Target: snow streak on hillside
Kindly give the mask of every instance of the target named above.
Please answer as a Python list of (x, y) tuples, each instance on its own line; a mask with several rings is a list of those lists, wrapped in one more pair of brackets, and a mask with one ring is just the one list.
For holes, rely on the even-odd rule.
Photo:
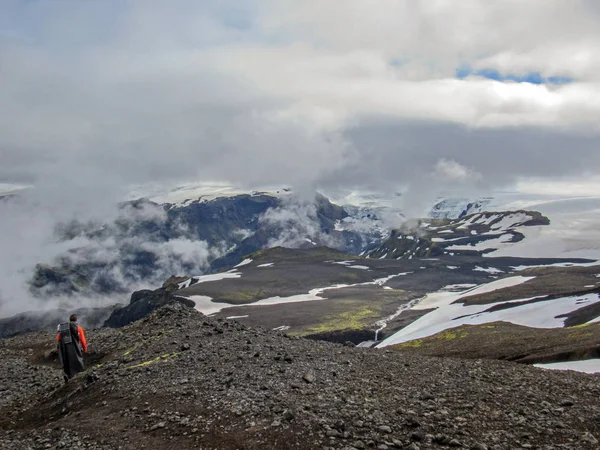
[(212, 182), (196, 182), (194, 183), (184, 183), (172, 188), (167, 189), (163, 186), (156, 186), (148, 185), (135, 187), (130, 193), (130, 200), (135, 200), (141, 198), (146, 198), (153, 202), (160, 204), (170, 204), (181, 207), (195, 201), (206, 202), (214, 200), (218, 198), (230, 198), (242, 195), (257, 195), (264, 194), (275, 197), (283, 197), (291, 194), (291, 189), (286, 187), (267, 187), (251, 190), (238, 187), (228, 183)]
[(460, 246), (448, 247), (448, 250), (475, 250), (480, 251), (493, 250), (485, 256), (492, 257), (510, 256), (515, 257), (527, 257), (586, 258), (596, 260), (600, 260), (600, 196), (562, 196), (526, 195), (515, 193), (502, 193), (494, 196), (471, 200), (461, 199), (448, 199), (441, 201), (432, 208), (431, 217), (457, 218), (476, 214), (465, 221), (464, 228), (478, 221), (477, 213), (486, 212), (499, 212), (522, 210), (537, 211), (550, 219), (550, 225), (528, 226), (520, 226), (515, 217), (507, 217), (505, 221), (494, 225), (494, 232), (509, 229), (524, 235), (525, 239), (519, 242), (513, 242), (500, 236), (496, 240), (483, 242), (476, 246)]
[[(600, 294), (594, 293), (578, 296), (567, 296), (555, 299), (519, 304), (536, 298), (522, 298), (488, 304), (466, 306), (458, 301), (463, 297), (486, 293), (524, 283), (535, 277), (514, 276), (502, 279), (470, 289), (457, 292), (451, 287), (447, 287), (439, 291), (427, 295), (416, 305), (411, 309), (435, 309), (381, 342), (379, 348), (431, 336), (445, 330), (463, 325), (472, 325), (503, 321), (519, 325), (537, 328), (556, 328), (563, 327), (565, 318), (557, 317), (589, 305), (600, 302)], [(503, 309), (493, 310), (497, 305), (509, 305)], [(510, 304), (518, 304), (519, 306), (510, 307)]]
[(520, 232), (525, 236), (524, 240), (514, 245), (499, 245), (497, 250), (488, 256), (550, 257), (579, 258), (600, 259), (600, 197), (575, 197), (573, 198), (534, 200), (516, 200), (504, 206), (507, 207), (520, 207), (538, 211), (547, 216), (551, 222), (549, 226), (519, 227), (515, 230)]

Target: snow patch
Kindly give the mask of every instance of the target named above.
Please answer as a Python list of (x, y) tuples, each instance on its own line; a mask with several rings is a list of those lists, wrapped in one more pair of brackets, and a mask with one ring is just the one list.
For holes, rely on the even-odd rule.
[[(586, 263), (574, 263), (572, 262), (556, 263), (541, 265), (543, 264), (537, 265), (530, 265), (510, 266), (515, 271), (520, 271), (531, 268), (546, 267), (590, 267), (600, 265), (600, 260)], [(596, 276), (600, 278), (600, 274)]]
[[(195, 276), (179, 284), (179, 289), (185, 289), (193, 285), (202, 283), (207, 282), (219, 281), (225, 279), (241, 278), (242, 274), (233, 268), (231, 271), (221, 273), (205, 275)], [(196, 281), (192, 284), (193, 279)]]
[(376, 279), (372, 282), (360, 283), (357, 285), (366, 285), (373, 284), (377, 285), (382, 286), (392, 279), (399, 276), (404, 276), (414, 273), (412, 272), (405, 272), (393, 275), (392, 275), (385, 277)]
[(281, 197), (292, 194), (291, 189), (284, 187), (266, 187), (251, 191), (227, 183), (215, 182), (192, 182), (188, 183), (184, 183), (172, 188), (159, 185), (146, 185), (134, 187), (128, 197), (131, 200), (142, 198), (148, 198), (155, 203), (164, 204), (173, 204), (176, 206), (184, 206), (195, 201), (206, 202), (214, 200), (218, 198), (229, 198), (241, 195), (250, 195), (255, 196), (262, 195), (266, 195), (274, 197)]
[(500, 274), (505, 272), (501, 270), (496, 268), (491, 267), (487, 268), (479, 267), (481, 266), (476, 266), (473, 270), (473, 271), (477, 271), (484, 272), (492, 274)]
[(534, 364), (534, 366), (545, 369), (558, 370), (570, 370), (587, 373), (593, 374), (600, 373), (600, 359), (589, 359), (587, 360), (573, 361), (553, 363), (543, 364)]
[(416, 306), (421, 307), (424, 303), (430, 307), (438, 307), (435, 311), (425, 315), (382, 342), (378, 347), (383, 347), (433, 335), (445, 330), (467, 324), (472, 325), (501, 321), (509, 322), (518, 325), (537, 328), (558, 328), (563, 327), (565, 318), (558, 317), (580, 308), (582, 304), (591, 304), (598, 303), (600, 299), (598, 294), (588, 294), (584, 296), (572, 296), (534, 302), (496, 311), (484, 312), (497, 305), (521, 302), (537, 298), (518, 299), (505, 302), (498, 302), (493, 304), (464, 306), (463, 304), (454, 302), (466, 294), (455, 294), (447, 292), (436, 292), (425, 297), (425, 299)]
[(474, 287), (478, 285), (475, 284), (465, 283), (461, 284), (457, 284), (449, 285), (445, 286), (442, 290), (447, 291), (452, 291), (456, 292), (457, 291), (461, 291), (465, 289), (469, 289)]
[(266, 264), (261, 264), (255, 267), (257, 267), (258, 268), (262, 268), (271, 267), (275, 264), (273, 263), (264, 263)]
[(229, 272), (213, 274), (197, 276), (193, 277), (197, 284), (208, 282), (219, 281), (225, 279), (229, 279), (240, 278), (242, 274), (239, 272), (235, 272), (229, 271)]
[(197, 295), (186, 297), (187, 298), (195, 303), (194, 308), (203, 314), (209, 316), (217, 313), (227, 306), (233, 306), (228, 304), (213, 302), (211, 297), (207, 296)]
[(253, 260), (251, 259), (244, 259), (244, 260), (235, 266), (234, 267), (238, 268), (249, 264), (252, 263)]

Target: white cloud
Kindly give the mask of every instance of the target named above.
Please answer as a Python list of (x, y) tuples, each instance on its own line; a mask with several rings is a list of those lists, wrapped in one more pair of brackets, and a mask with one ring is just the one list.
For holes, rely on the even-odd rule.
[(268, 242), (268, 247), (273, 247), (280, 246), (293, 248), (302, 246), (307, 244), (307, 239), (311, 241), (315, 241), (321, 245), (328, 245), (332, 247), (336, 247), (336, 243), (334, 239), (325, 235), (321, 231), (320, 224), (317, 214), (317, 208), (312, 198), (303, 199), (303, 197), (291, 196), (283, 198), (282, 206), (277, 208), (269, 209), (260, 219), (261, 223), (266, 224), (277, 229), (277, 237)]
[[(598, 134), (600, 107), (598, 9), (593, 2), (551, 1), (458, 2), (442, 1), (383, 1), (375, 5), (363, 0), (350, 0), (342, 5), (332, 0), (237, 2), (185, 2), (177, 3), (138, 2), (126, 5), (112, 0), (96, 6), (58, 1), (50, 5), (10, 2), (0, 5), (1, 26), (15, 32), (0, 36), (0, 58), (11, 63), (2, 66), (0, 93), (0, 182), (39, 184), (44, 178), (65, 185), (77, 177), (95, 185), (120, 187), (157, 181), (175, 183), (183, 179), (217, 179), (247, 186), (270, 184), (314, 185), (361, 159), (347, 132), (376, 123), (405, 125), (414, 121), (492, 130), (538, 129), (540, 133), (554, 132)], [(455, 79), (455, 70), (463, 64), (509, 72), (539, 71), (544, 77), (571, 75), (577, 82), (559, 87), (496, 81), (474, 77)]]
[[(34, 195), (20, 208), (1, 203), (0, 239), (14, 259), (5, 258), (0, 265), (4, 279), (56, 253), (52, 233), (55, 223), (72, 219), (109, 221), (117, 215), (114, 204), (126, 196), (132, 185), (176, 184), (186, 180), (221, 180), (243, 188), (270, 185), (300, 188), (350, 188), (403, 193), (401, 201), (407, 212), (417, 215), (437, 195), (455, 188), (488, 191), (532, 179), (540, 190), (548, 190), (556, 178), (577, 190), (578, 179), (600, 170), (600, 35), (598, 2), (591, 0), (420, 1), (306, 0), (127, 2), (108, 0), (101, 2), (25, 2), (10, 0), (0, 3), (0, 184), (36, 186)], [(474, 76), (457, 80), (454, 72), (464, 65), (519, 75), (538, 71), (542, 77), (571, 76), (575, 82), (560, 86), (495, 81)], [(291, 240), (312, 232), (310, 220), (298, 222)], [(199, 260), (203, 249), (192, 246), (189, 261)], [(21, 281), (2, 285), (4, 295)], [(311, 210), (297, 207), (297, 212), (310, 219)], [(182, 251), (177, 247), (164, 248), (164, 254)], [(283, 223), (295, 219), (272, 216)]]
[[(463, 64), (512, 72), (540, 71), (548, 75), (569, 75), (588, 80), (599, 80), (600, 38), (597, 25), (600, 9), (594, 0), (506, 0), (494, 2), (475, 0), (454, 1), (450, 0), (418, 1), (381, 0), (376, 4), (363, 0), (347, 0), (342, 7), (336, 0), (308, 0), (301, 2), (290, 0), (271, 0), (265, 10), (264, 26), (271, 30), (290, 33), (290, 29), (305, 42), (343, 52), (359, 49), (382, 51), (388, 58), (414, 64), (411, 72), (428, 77), (445, 77), (453, 75), (455, 68)], [(422, 66), (416, 71), (414, 66)]]
[(453, 182), (471, 182), (479, 180), (481, 178), (481, 174), (473, 171), (467, 167), (455, 161), (442, 158), (436, 163), (435, 168), (434, 176), (446, 181)]
[(536, 178), (535, 177), (522, 179), (517, 182), (515, 186), (516, 191), (525, 194), (533, 194), (551, 196), (570, 196), (593, 197), (598, 197), (600, 192), (600, 183), (597, 179), (597, 175), (583, 174), (577, 178), (555, 179), (551, 180)]

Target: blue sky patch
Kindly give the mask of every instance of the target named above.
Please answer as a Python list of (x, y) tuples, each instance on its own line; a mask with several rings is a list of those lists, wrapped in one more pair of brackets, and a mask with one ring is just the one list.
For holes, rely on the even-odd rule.
[(530, 72), (523, 74), (511, 74), (513, 73), (504, 74), (494, 69), (485, 69), (475, 70), (468, 66), (463, 66), (456, 69), (456, 77), (460, 79), (466, 78), (467, 76), (474, 75), (498, 81), (505, 81), (524, 82), (534, 84), (548, 84), (561, 85), (570, 83), (574, 81), (573, 77), (559, 76), (544, 77), (538, 72)]

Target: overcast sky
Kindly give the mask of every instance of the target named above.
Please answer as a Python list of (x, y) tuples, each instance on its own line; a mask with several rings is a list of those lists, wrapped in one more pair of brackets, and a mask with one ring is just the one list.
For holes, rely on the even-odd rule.
[(134, 183), (223, 180), (250, 187), (277, 183), (318, 187), (368, 187), (394, 191), (398, 186), (487, 189), (544, 184), (556, 179), (585, 185), (600, 168), (600, 8), (595, 0), (402, 1), (336, 0), (124, 1), (2, 0), (0, 10), (0, 183), (43, 185), (51, 198), (72, 199), (95, 194), (103, 198), (117, 198)]
[(53, 241), (53, 227), (60, 221), (91, 216), (108, 220), (116, 214), (114, 206), (136, 186), (150, 184), (167, 186), (195, 181), (229, 183), (245, 188), (286, 185), (300, 192), (366, 189), (387, 193), (404, 192), (402, 207), (408, 215), (424, 210), (436, 195), (488, 195), (496, 190), (517, 190), (536, 193), (595, 195), (599, 192), (600, 146), (600, 2), (593, 0), (301, 0), (98, 0), (1, 0), (0, 11), (0, 192), (16, 185), (34, 185), (19, 203), (0, 203), (0, 311), (7, 300), (21, 311), (28, 295), (26, 282), (36, 262), (50, 262), (62, 247)]

